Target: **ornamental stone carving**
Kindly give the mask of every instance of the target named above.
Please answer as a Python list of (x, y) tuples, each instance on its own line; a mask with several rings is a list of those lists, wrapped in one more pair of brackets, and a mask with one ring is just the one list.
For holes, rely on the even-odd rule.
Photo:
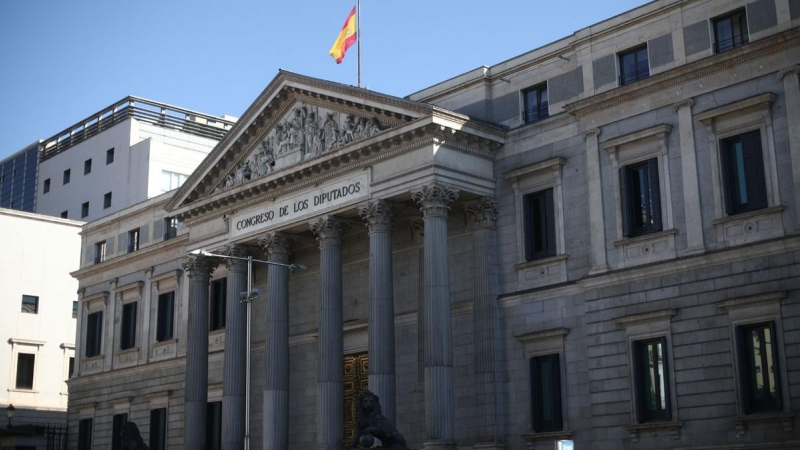
[(276, 125), (258, 145), (258, 149), (246, 159), (234, 167), (217, 189), (218, 192), (243, 184), (260, 177), (266, 176), (278, 168), (288, 166), (339, 148), (352, 142), (371, 137), (387, 128), (376, 118), (357, 117), (304, 104), (298, 104), (283, 120)]
[[(232, 244), (223, 248), (219, 253), (226, 256), (237, 258), (247, 258), (249, 254), (245, 246)], [(234, 272), (243, 273), (247, 271), (247, 261), (241, 259), (223, 258), (222, 263), (228, 268), (229, 272)]]
[(290, 254), (291, 245), (293, 241), (292, 238), (285, 234), (280, 232), (272, 232), (258, 239), (258, 244), (265, 252), (268, 258), (274, 260), (282, 262), (288, 261)]
[(377, 200), (372, 200), (363, 205), (358, 208), (358, 212), (361, 218), (365, 221), (370, 233), (379, 232), (387, 233), (391, 231), (392, 224), (392, 220), (394, 212), (390, 204), (386, 200), (379, 199)]
[(211, 258), (201, 255), (196, 256), (191, 256), (186, 258), (182, 265), (190, 280), (209, 278), (219, 263), (215, 258)]
[(496, 199), (493, 197), (482, 197), (466, 204), (465, 209), (469, 220), (478, 228), (486, 228), (493, 229), (496, 225), (498, 209)]
[(308, 223), (312, 232), (316, 235), (321, 247), (334, 246), (340, 245), (344, 232), (349, 228), (349, 224), (333, 216), (324, 216)]
[(450, 209), (450, 204), (458, 198), (458, 191), (441, 184), (433, 183), (422, 187), (419, 191), (412, 193), (413, 200), (420, 204), (423, 217), (447, 217)]
[(691, 108), (692, 107), (694, 103), (692, 99), (687, 99), (678, 102), (673, 105), (673, 107), (676, 112), (682, 108), (683, 107), (687, 107)]

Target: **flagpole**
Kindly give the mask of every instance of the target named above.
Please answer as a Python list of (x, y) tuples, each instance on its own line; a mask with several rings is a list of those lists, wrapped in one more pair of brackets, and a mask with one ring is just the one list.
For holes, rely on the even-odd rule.
[(357, 38), (358, 66), (358, 87), (361, 88), (361, 37), (360, 24), (361, 26), (360, 14), (361, 10), (360, 5), (360, 0), (357, 0), (357, 16), (356, 20), (357, 24)]

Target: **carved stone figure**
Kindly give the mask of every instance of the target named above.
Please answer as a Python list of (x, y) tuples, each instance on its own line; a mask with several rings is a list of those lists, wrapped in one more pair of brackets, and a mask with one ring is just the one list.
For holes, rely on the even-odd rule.
[(270, 137), (261, 144), (262, 150), (256, 156), (256, 169), (255, 174), (259, 177), (263, 176), (272, 171), (275, 164), (275, 160), (273, 150), (270, 144), (272, 141)]
[(378, 396), (368, 390), (359, 395), (358, 401), (357, 418), (357, 430), (355, 438), (350, 448), (359, 448), (359, 446), (370, 445), (375, 440), (364, 437), (369, 436), (380, 439), (383, 448), (403, 450), (408, 450), (405, 439), (397, 430), (392, 422), (382, 415), (381, 407)]
[(293, 110), (293, 118), (286, 124), (289, 128), (289, 144), (290, 150), (302, 149), (304, 145), (304, 122), (306, 109), (303, 107), (298, 107)]
[(324, 151), (326, 152), (331, 150), (336, 147), (339, 141), (339, 127), (337, 122), (334, 118), (334, 113), (326, 113), (326, 119), (323, 126), (324, 136)]
[(122, 450), (149, 450), (149, 447), (145, 444), (135, 423), (131, 422), (126, 422), (122, 428)]
[(355, 140), (354, 132), (355, 130), (354, 117), (351, 115), (347, 115), (341, 129), (340, 140), (341, 144), (345, 145)]
[(275, 133), (275, 139), (274, 141), (277, 147), (278, 154), (283, 154), (288, 150), (289, 146), (289, 139), (285, 124), (276, 124)]

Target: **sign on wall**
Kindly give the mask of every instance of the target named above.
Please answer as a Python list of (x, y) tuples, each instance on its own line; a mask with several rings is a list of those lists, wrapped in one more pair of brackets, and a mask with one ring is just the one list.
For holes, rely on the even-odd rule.
[(294, 222), (313, 217), (344, 206), (368, 199), (370, 192), (370, 176), (367, 170), (354, 176), (331, 183), (322, 185), (311, 190), (290, 196), (278, 201), (260, 205), (237, 214), (230, 219), (230, 237), (234, 238), (240, 236), (273, 228), (284, 223)]

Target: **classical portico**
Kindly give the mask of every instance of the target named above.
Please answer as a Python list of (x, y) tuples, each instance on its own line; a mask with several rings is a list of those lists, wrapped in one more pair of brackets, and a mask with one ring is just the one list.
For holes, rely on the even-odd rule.
[[(247, 249), (262, 249), (256, 257), (282, 263), (301, 262), (311, 269), (303, 275), (292, 274), (287, 267), (274, 265), (256, 272), (255, 283), (262, 287), (253, 319), (254, 339), (251, 350), (243, 347), (246, 319), (237, 294), (247, 289), (246, 271), (237, 263), (228, 264), (228, 324), (224, 356), (223, 449), (243, 448), (245, 422), (242, 362), (247, 352), (264, 351), (263, 365), (252, 367), (250, 376), (261, 391), (251, 393), (250, 401), (263, 398), (258, 418), (250, 417), (251, 433), (262, 437), (250, 447), (277, 450), (294, 448), (343, 449), (344, 410), (353, 400), (344, 398), (344, 359), (348, 336), (364, 332), (369, 360), (369, 389), (380, 397), (384, 415), (419, 446), (429, 449), (457, 448), (454, 409), (452, 308), (448, 256), (448, 222), (455, 210), (462, 214), (466, 203), (495, 193), (492, 159), (502, 143), (502, 130), (442, 109), (282, 71), (181, 189), (166, 208), (189, 227), (189, 248), (241, 255)], [(398, 390), (397, 322), (422, 327), (423, 398), (413, 416), (425, 418), (412, 426), (397, 410), (411, 392)], [(410, 222), (424, 220), (421, 310), (395, 304), (398, 272), (394, 264), (395, 256), (410, 244)], [(207, 304), (209, 276), (192, 276), (189, 322), (208, 320), (191, 310)], [(187, 370), (187, 386), (193, 386), (191, 400), (187, 389), (187, 406), (202, 400), (205, 379), (197, 373), (203, 368), (195, 362), (191, 373)], [(364, 277), (350, 269), (353, 251), (366, 255)], [(186, 415), (186, 431), (202, 429), (203, 414)], [(208, 334), (189, 333), (188, 349), (201, 348)], [(294, 423), (299, 411), (315, 411), (312, 422)], [(366, 312), (355, 308), (363, 292)], [(205, 357), (200, 350), (191, 351), (193, 360)], [(311, 390), (307, 378), (313, 379), (317, 389)], [(497, 391), (488, 386), (487, 395)]]

